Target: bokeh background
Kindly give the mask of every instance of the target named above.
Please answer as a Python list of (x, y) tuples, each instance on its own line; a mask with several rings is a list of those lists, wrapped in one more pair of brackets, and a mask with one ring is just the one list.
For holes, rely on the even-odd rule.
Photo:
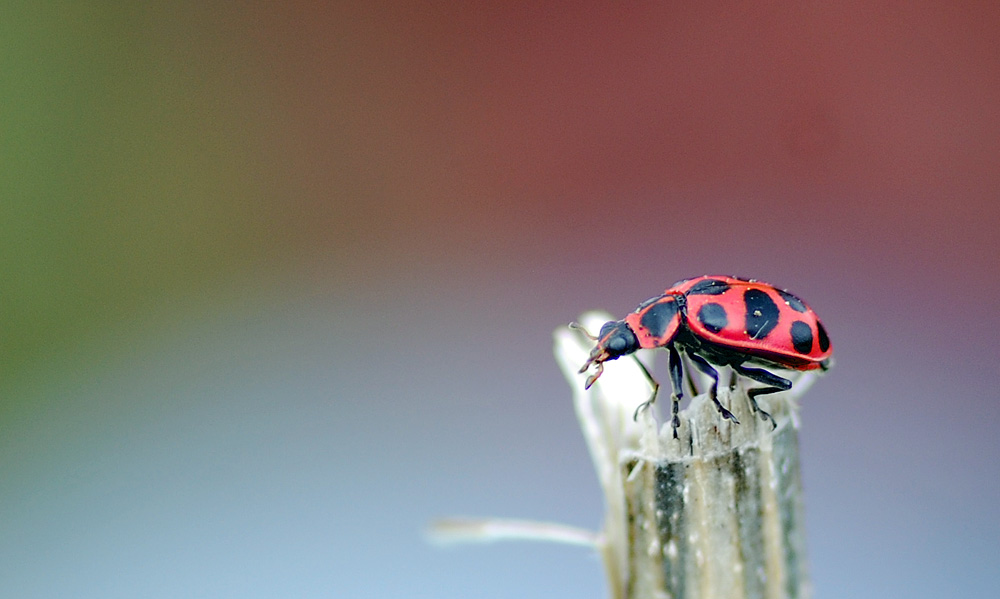
[(997, 329), (1000, 325), (1000, 8), (993, 2), (454, 3), (292, 3), (7, 3), (0, 28), (0, 517), (0, 597), (604, 597), (600, 561), (583, 548), (518, 543), (441, 549), (427, 545), (421, 531), (433, 516), (460, 514), (536, 518), (594, 528), (601, 522), (602, 502), (564, 382), (551, 355), (551, 331), (592, 307), (623, 314), (676, 279), (707, 273), (735, 273), (770, 281), (804, 296), (823, 317), (836, 348), (837, 365), (804, 399), (802, 436), (811, 565), (818, 597), (995, 597), (1000, 561), (1000, 463)]

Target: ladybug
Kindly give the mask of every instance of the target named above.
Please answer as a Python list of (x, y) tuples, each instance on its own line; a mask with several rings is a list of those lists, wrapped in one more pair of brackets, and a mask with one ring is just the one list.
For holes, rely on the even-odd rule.
[[(586, 381), (585, 387), (589, 389), (602, 374), (605, 362), (632, 354), (640, 349), (665, 348), (669, 353), (669, 367), (672, 386), (672, 423), (674, 439), (679, 426), (678, 407), (682, 397), (683, 366), (680, 353), (685, 353), (696, 368), (713, 379), (710, 396), (721, 416), (738, 424), (738, 420), (717, 399), (718, 373), (716, 366), (729, 366), (737, 374), (766, 386), (748, 389), (747, 394), (755, 412), (776, 427), (773, 417), (758, 406), (756, 397), (791, 389), (792, 381), (768, 371), (773, 368), (803, 371), (829, 369), (832, 349), (827, 332), (813, 310), (801, 299), (786, 291), (756, 280), (727, 276), (702, 276), (677, 282), (661, 294), (645, 301), (622, 320), (606, 322), (595, 339), (597, 343), (579, 373), (585, 373), (593, 364), (597, 369)], [(659, 385), (646, 371), (654, 388), (652, 397), (636, 409), (636, 415), (655, 400)]]

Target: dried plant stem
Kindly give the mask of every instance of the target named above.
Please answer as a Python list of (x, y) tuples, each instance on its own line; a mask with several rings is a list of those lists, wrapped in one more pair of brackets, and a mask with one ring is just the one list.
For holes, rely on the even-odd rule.
[[(610, 595), (615, 599), (663, 598), (690, 599), (799, 599), (811, 596), (806, 565), (802, 498), (799, 470), (796, 407), (788, 393), (773, 397), (768, 406), (777, 423), (776, 429), (753, 413), (742, 387), (720, 389), (720, 397), (742, 424), (722, 420), (711, 401), (705, 396), (696, 397), (683, 413), (679, 439), (674, 439), (669, 425), (659, 432), (652, 414), (644, 413), (636, 423), (632, 418), (634, 408), (648, 397), (649, 389), (638, 365), (626, 359), (609, 365), (606, 373), (590, 391), (584, 391), (578, 369), (593, 342), (571, 330), (556, 331), (556, 356), (574, 388), (576, 409), (606, 498), (607, 511), (600, 550), (606, 566)], [(595, 330), (607, 319), (604, 315), (586, 315), (584, 325)], [(801, 379), (794, 389), (800, 393), (809, 383)]]
[[(811, 595), (805, 552), (796, 399), (813, 381), (808, 375), (797, 379), (791, 391), (767, 396), (766, 408), (776, 421), (776, 428), (753, 412), (744, 389), (738, 385), (719, 388), (719, 397), (741, 424), (722, 419), (711, 399), (698, 395), (682, 413), (678, 439), (669, 425), (659, 428), (652, 409), (643, 411), (638, 419), (632, 418), (637, 406), (648, 399), (651, 389), (641, 366), (630, 358), (608, 363), (602, 377), (588, 390), (583, 389), (586, 376), (577, 371), (588, 357), (593, 341), (579, 331), (561, 327), (555, 333), (555, 356), (574, 391), (574, 407), (605, 496), (606, 510), (602, 532), (596, 533), (556, 524), (518, 520), (453, 518), (436, 522), (429, 531), (438, 542), (511, 540), (545, 540), (593, 547), (602, 555), (611, 599), (808, 599)], [(590, 312), (580, 320), (587, 329), (597, 330), (611, 315)]]
[[(624, 462), (628, 564), (624, 597), (754, 598), (796, 598), (809, 596), (805, 556), (796, 430), (786, 418), (778, 430), (761, 435), (758, 441), (716, 452), (697, 452), (685, 458), (631, 457)], [(768, 423), (756, 428), (771, 428)]]

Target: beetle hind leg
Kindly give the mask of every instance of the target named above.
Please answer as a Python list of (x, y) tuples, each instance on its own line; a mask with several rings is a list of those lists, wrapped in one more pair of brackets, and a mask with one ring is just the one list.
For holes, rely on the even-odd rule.
[(767, 385), (766, 387), (747, 389), (747, 395), (754, 411), (758, 413), (763, 420), (769, 420), (774, 428), (776, 428), (776, 423), (773, 417), (767, 412), (761, 409), (756, 400), (757, 396), (785, 391), (791, 388), (792, 384), (790, 380), (784, 378), (776, 375), (764, 369), (747, 367), (741, 364), (732, 366), (733, 370), (738, 373), (757, 382)]

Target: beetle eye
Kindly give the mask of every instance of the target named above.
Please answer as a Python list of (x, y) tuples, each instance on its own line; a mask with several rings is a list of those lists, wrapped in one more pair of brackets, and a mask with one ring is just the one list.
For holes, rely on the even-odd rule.
[(635, 335), (624, 321), (613, 321), (605, 324), (601, 330), (601, 338), (600, 345), (609, 355), (611, 360), (624, 355), (632, 353), (638, 349), (638, 341)]
[(610, 355), (619, 355), (625, 352), (628, 346), (627, 339), (620, 333), (617, 332), (607, 339), (606, 348)]

